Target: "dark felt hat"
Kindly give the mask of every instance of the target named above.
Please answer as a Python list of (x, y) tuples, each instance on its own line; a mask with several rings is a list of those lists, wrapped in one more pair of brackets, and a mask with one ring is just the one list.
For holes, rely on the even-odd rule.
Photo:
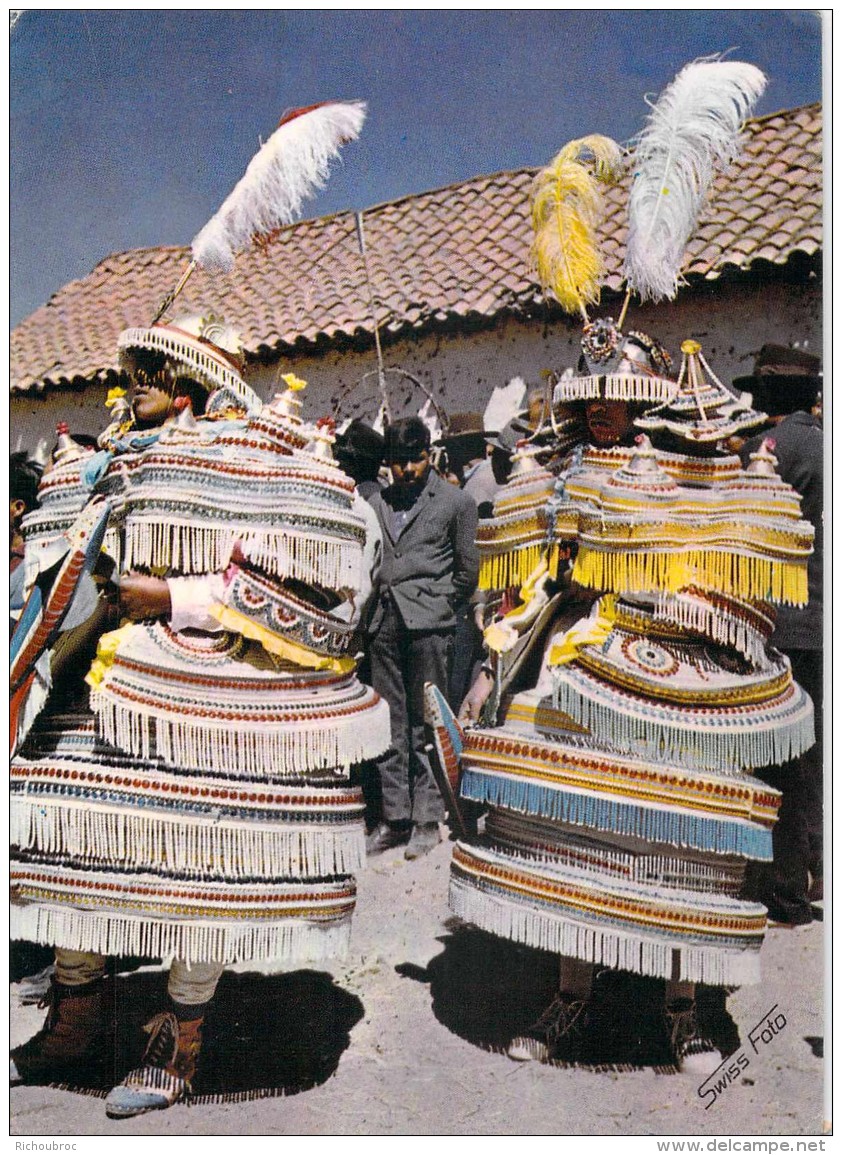
[(498, 434), (486, 436), (486, 442), (492, 449), (501, 450), (509, 454), (513, 453), (519, 441), (526, 439), (528, 435), (522, 428), (517, 426), (514, 421), (510, 421)]
[(766, 343), (755, 356), (755, 361), (752, 374), (734, 379), (732, 383), (735, 388), (751, 392), (760, 381), (765, 382), (770, 378), (790, 378), (809, 379), (817, 384), (821, 384), (821, 362), (819, 358), (800, 349), (771, 343)]
[(755, 355), (753, 374), (734, 379), (731, 384), (735, 390), (751, 392), (755, 409), (773, 414), (788, 413), (800, 409), (809, 409), (814, 403), (822, 384), (821, 362), (818, 357), (798, 348), (771, 343), (766, 343)]
[(478, 434), (482, 435), (485, 433), (482, 415), (474, 412), (457, 413), (450, 416), (447, 427), (441, 438), (442, 442), (457, 437)]
[(336, 437), (335, 450), (337, 454), (343, 454), (353, 458), (358, 458), (382, 463), (385, 452), (385, 438), (371, 427), (358, 419), (354, 419), (343, 432)]
[(468, 412), (453, 414), (450, 418), (446, 429), (438, 440), (450, 454), (467, 460), (471, 457), (484, 455), (487, 432), (484, 430), (482, 414)]

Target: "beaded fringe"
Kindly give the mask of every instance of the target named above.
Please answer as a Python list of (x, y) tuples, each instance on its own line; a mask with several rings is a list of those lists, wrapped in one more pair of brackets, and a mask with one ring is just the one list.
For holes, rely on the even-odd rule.
[(705, 602), (661, 594), (654, 607), (654, 620), (672, 624), (703, 635), (720, 644), (737, 650), (757, 667), (767, 663), (766, 640), (754, 626)]
[(560, 955), (611, 968), (659, 978), (675, 978), (673, 967), (674, 954), (679, 958), (679, 980), (717, 986), (741, 986), (760, 982), (759, 949), (729, 950), (713, 946), (684, 945), (673, 940), (664, 941), (637, 934), (621, 933), (611, 928), (587, 926), (544, 910), (503, 900), (451, 875), (449, 899), (450, 908), (459, 917), (492, 934)]
[(554, 388), (554, 403), (584, 400), (602, 397), (611, 400), (668, 402), (673, 399), (677, 390), (677, 385), (665, 378), (654, 376), (610, 373), (604, 375), (596, 374), (586, 377), (561, 378)]
[(317, 535), (311, 526), (298, 531), (244, 531), (239, 539), (244, 556), (270, 574), (279, 577), (292, 577), (326, 587), (333, 590), (361, 588), (363, 554), (361, 542), (354, 540), (339, 540), (335, 537)]
[(265, 924), (217, 921), (185, 922), (135, 918), (113, 912), (60, 909), (28, 903), (11, 907), (10, 937), (43, 945), (113, 956), (133, 956), (151, 958), (177, 957), (189, 964), (202, 962), (233, 963), (264, 959), (287, 962), (311, 962), (345, 955), (350, 940), (351, 914), (326, 926), (302, 919)]
[(654, 758), (680, 766), (734, 775), (757, 768), (782, 764), (803, 754), (815, 743), (813, 710), (801, 710), (792, 721), (780, 717), (769, 722), (758, 712), (755, 719), (736, 730), (725, 706), (712, 723), (704, 723), (692, 709), (685, 710), (687, 727), (672, 726), (661, 721), (652, 714), (642, 717), (625, 712), (619, 706), (605, 705), (582, 694), (564, 679), (562, 667), (554, 672), (553, 702), (555, 707), (571, 715), (575, 721), (613, 748), (643, 758)]
[(807, 565), (713, 550), (649, 551), (621, 550), (605, 551), (582, 544), (574, 564), (573, 580), (586, 587), (618, 593), (664, 591), (675, 593), (690, 584), (742, 598), (801, 606), (808, 604)]
[(347, 775), (348, 768), (355, 763), (376, 758), (388, 749), (390, 738), (388, 706), (383, 700), (373, 702), (364, 715), (352, 714), (330, 718), (311, 718), (304, 722), (279, 724), (273, 727), (256, 722), (252, 730), (232, 723), (213, 726), (198, 718), (193, 723), (139, 712), (98, 693), (91, 696), (91, 705), (97, 717), (100, 734), (105, 741), (143, 760), (156, 755), (169, 765), (249, 777), (286, 776), (300, 778), (313, 771), (335, 768), (337, 775)]
[(104, 808), (35, 796), (12, 798), (10, 808), (10, 842), (24, 849), (135, 868), (164, 869), (180, 872), (204, 872), (230, 880), (266, 877), (325, 877), (337, 874), (352, 874), (364, 867), (365, 855), (363, 822), (334, 827), (314, 823), (299, 826), (252, 822), (237, 822), (229, 818), (201, 819), (183, 811), (175, 815)]
[(688, 810), (637, 806), (631, 802), (620, 802), (591, 794), (553, 789), (542, 784), (475, 772), (467, 766), (461, 778), (461, 795), (467, 799), (520, 813), (572, 824), (590, 830), (632, 836), (658, 843), (720, 854), (733, 854), (760, 861), (772, 861), (772, 832), (748, 821), (725, 821), (697, 815)]
[(181, 1092), (185, 1085), (184, 1080), (171, 1075), (166, 1069), (148, 1065), (144, 1065), (129, 1072), (120, 1084), (128, 1088), (146, 1090), (158, 1090), (167, 1093), (172, 1099)]
[[(485, 590), (496, 590), (522, 585), (540, 562), (546, 547), (542, 544), (536, 545), (532, 544), (523, 547), (513, 546), (505, 552), (482, 556), (479, 570), (478, 588)], [(556, 546), (555, 557), (556, 567), (558, 552)]]
[(599, 843), (590, 829), (588, 842), (556, 832), (554, 837), (528, 821), (509, 816), (505, 822), (495, 821), (496, 816), (487, 818), (485, 834), (492, 848), (525, 864), (548, 863), (610, 885), (612, 880), (617, 877), (649, 886), (708, 894), (739, 894), (745, 872), (743, 864), (732, 870), (729, 860), (710, 859), (703, 861), (659, 854), (630, 854), (613, 848), (607, 843)]
[(110, 527), (105, 530), (102, 549), (107, 556), (114, 560), (117, 572), (123, 572), (122, 556), (123, 548), (123, 535), (121, 531), (114, 527)]
[(125, 568), (164, 568), (185, 574), (221, 573), (229, 563), (234, 544), (238, 542), (245, 557), (276, 577), (290, 577), (336, 590), (344, 588), (360, 589), (362, 572), (362, 548), (359, 541), (317, 535), (312, 527), (252, 530), (242, 525), (204, 526), (189, 522), (170, 521), (164, 522), (132, 519), (127, 523), (125, 542)]

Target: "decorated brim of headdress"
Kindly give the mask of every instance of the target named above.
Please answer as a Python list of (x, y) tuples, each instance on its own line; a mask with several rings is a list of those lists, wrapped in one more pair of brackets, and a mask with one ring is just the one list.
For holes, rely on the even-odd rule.
[(178, 374), (191, 378), (211, 394), (222, 389), (242, 407), (252, 410), (260, 407), (259, 399), (242, 377), (243, 359), (242, 343), (236, 331), (214, 316), (188, 315), (166, 324), (159, 323), (146, 328), (132, 328), (122, 331), (118, 339), (118, 355), (121, 368), (131, 373), (135, 371), (144, 353), (159, 353), (171, 360)]
[(750, 394), (739, 394), (727, 388), (714, 373), (702, 354), (700, 344), (694, 340), (685, 340), (681, 346), (683, 358), (675, 396), (668, 403), (637, 418), (635, 424), (639, 428), (650, 432), (664, 430), (691, 444), (711, 444), (757, 426), (764, 421), (764, 414), (753, 410)]
[(555, 706), (618, 751), (729, 775), (785, 762), (804, 753), (814, 742), (812, 701), (793, 680), (787, 658), (774, 653), (756, 668), (701, 639), (686, 636), (681, 629), (659, 621), (643, 607), (603, 599), (586, 623), (578, 623), (550, 649)]
[(167, 764), (240, 776), (297, 777), (320, 772), (328, 777), (345, 773), (352, 764), (376, 757), (388, 748), (390, 737), (388, 708), (374, 691), (360, 683), (352, 673), (308, 670), (276, 658), (238, 635), (188, 636), (174, 633), (161, 623), (129, 625), (101, 638), (98, 656), (90, 672), (91, 702), (103, 738), (121, 749), (143, 758), (155, 753)]
[(538, 563), (548, 544), (546, 511), (548, 499), (553, 495), (555, 477), (535, 459), (541, 449), (523, 440), (515, 448), (511, 473), (508, 481), (495, 495), (492, 518), (479, 521), (477, 532), (477, 545), (480, 556), (479, 589), (503, 589), (523, 583)]
[(756, 666), (766, 662), (766, 648), (775, 627), (775, 610), (764, 603), (724, 595), (695, 587), (690, 587), (673, 593), (660, 593), (652, 608), (655, 621), (669, 625), (735, 650)]
[[(618, 593), (673, 592), (690, 585), (744, 598), (796, 605), (807, 604), (807, 561), (812, 551), (813, 531), (809, 523), (798, 519), (797, 495), (773, 473), (742, 475), (729, 488), (679, 487), (658, 465), (657, 456), (643, 434), (630, 464), (607, 478), (579, 513), (578, 549), (573, 576), (581, 585)], [(764, 491), (767, 481), (771, 510), (765, 508)]]
[(643, 333), (634, 331), (625, 336), (609, 317), (585, 324), (579, 374), (572, 376), (562, 376), (554, 388), (553, 404), (599, 398), (637, 403), (665, 404), (675, 396), (678, 384), (669, 378), (671, 359), (660, 343)]

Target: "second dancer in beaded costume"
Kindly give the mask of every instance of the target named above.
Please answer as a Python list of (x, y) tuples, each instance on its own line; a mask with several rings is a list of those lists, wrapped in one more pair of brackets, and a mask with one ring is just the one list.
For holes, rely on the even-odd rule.
[[(694, 341), (685, 341), (679, 381), (672, 380), (660, 346), (641, 333), (625, 336), (610, 321), (587, 321), (579, 374), (560, 379), (554, 400), (567, 406), (597, 401), (621, 410), (639, 432), (638, 444), (589, 445), (576, 453), (557, 483), (535, 467), (525, 446), (481, 540), (481, 585), (497, 590), (524, 582), (519, 603), (485, 631), (495, 682), (478, 725), (464, 732), (461, 796), (487, 808), (484, 837), (479, 843), (458, 842), (453, 855), (450, 902), (455, 913), (488, 931), (562, 956), (560, 993), (532, 1030), (510, 1044), (511, 1057), (594, 1062), (601, 1030), (592, 994), (595, 966), (664, 979), (666, 1041), (673, 1064), (707, 1071), (719, 1062), (716, 1044), (697, 1023), (695, 986), (731, 987), (757, 980), (766, 909), (739, 897), (746, 861), (768, 859), (779, 796), (750, 773), (795, 756), (813, 742), (812, 703), (792, 679), (787, 661), (767, 646), (777, 604), (804, 604), (812, 530), (800, 517), (798, 496), (776, 476), (768, 447), (745, 469), (721, 447), (726, 438), (761, 421), (746, 400), (720, 384)], [(568, 146), (536, 183), (539, 270), (548, 250), (563, 272), (545, 281), (563, 305), (583, 310), (587, 297), (565, 258), (594, 221), (589, 186), (574, 167), (583, 163), (599, 176), (618, 161), (604, 138), (585, 138)], [(571, 624), (569, 614), (544, 647), (542, 668), (534, 687), (514, 693), (524, 636), (547, 623), (547, 584), (572, 548), (574, 587), (598, 596), (587, 616)], [(763, 87), (752, 67), (705, 62), (685, 69), (672, 89), (696, 85), (698, 101), (719, 122), (727, 105), (737, 121), (749, 102), (734, 94)], [(630, 259), (628, 276), (642, 294), (649, 282)], [(661, 234), (681, 259), (685, 238)], [(646, 186), (646, 160), (637, 158), (635, 180)], [(541, 243), (544, 218), (561, 234)]]

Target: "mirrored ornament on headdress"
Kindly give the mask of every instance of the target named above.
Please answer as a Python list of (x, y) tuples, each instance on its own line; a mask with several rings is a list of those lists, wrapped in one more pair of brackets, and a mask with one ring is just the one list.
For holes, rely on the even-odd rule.
[(675, 394), (678, 385), (667, 377), (672, 361), (663, 346), (653, 338), (636, 331), (625, 336), (610, 318), (601, 318), (586, 325), (583, 332), (582, 349), (578, 374), (560, 379), (554, 389), (553, 404), (600, 398), (614, 400), (660, 404), (667, 403)]

